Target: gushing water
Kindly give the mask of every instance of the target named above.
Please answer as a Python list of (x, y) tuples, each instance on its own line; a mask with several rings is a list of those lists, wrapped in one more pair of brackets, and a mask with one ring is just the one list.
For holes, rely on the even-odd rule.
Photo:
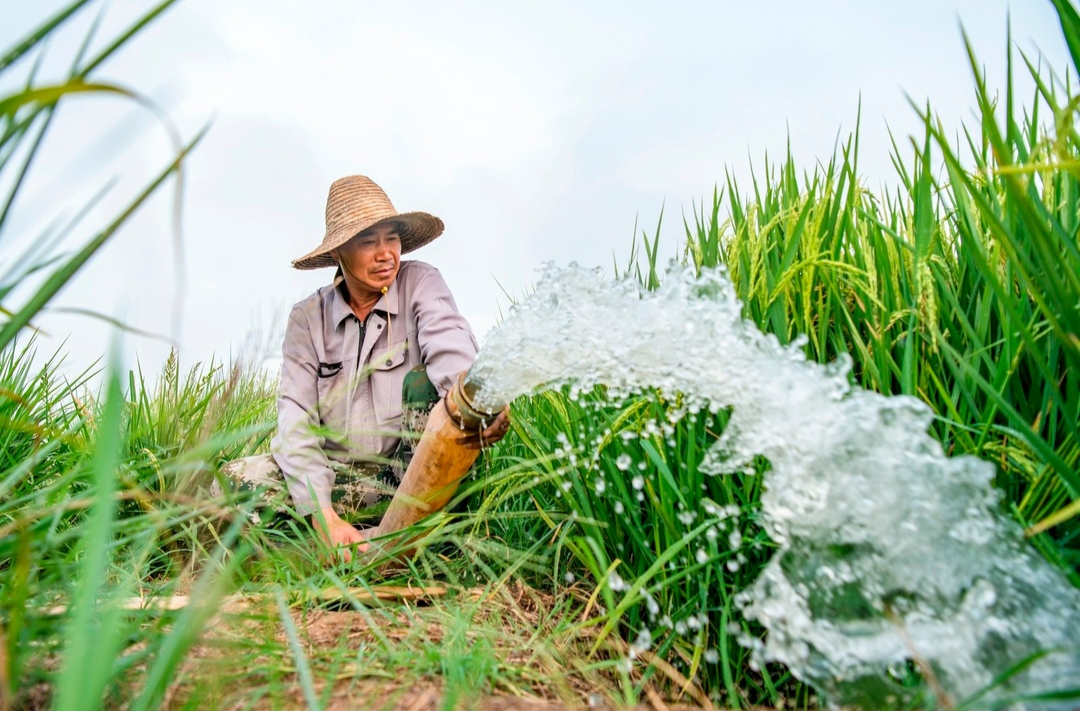
[[(1020, 662), (1039, 653), (1045, 654), (984, 697), (997, 698), (1080, 686), (1080, 592), (1023, 541), (1018, 525), (999, 514), (999, 494), (990, 486), (994, 466), (971, 456), (948, 458), (927, 431), (932, 415), (923, 403), (910, 397), (885, 397), (849, 385), (847, 356), (826, 367), (806, 360), (798, 343), (785, 346), (740, 317), (741, 306), (725, 273), (671, 269), (661, 289), (647, 294), (631, 281), (604, 282), (598, 271), (548, 266), (537, 287), (489, 337), (468, 378), (481, 386), (475, 398), (480, 407), (508, 401), (521, 394), (564, 384), (585, 390), (604, 383), (616, 397), (654, 388), (669, 396), (682, 392), (688, 410), (733, 408), (729, 424), (706, 458), (712, 474), (746, 471), (757, 454), (770, 460), (762, 500), (764, 527), (780, 547), (758, 580), (741, 596), (742, 613), (767, 628), (765, 641), (751, 640), (757, 662), (779, 661), (832, 697), (852, 699), (851, 688), (870, 689), (889, 667), (912, 660), (928, 664), (947, 693), (957, 701), (979, 692)], [(1028, 708), (1073, 708), (1075, 702), (1041, 702)]]

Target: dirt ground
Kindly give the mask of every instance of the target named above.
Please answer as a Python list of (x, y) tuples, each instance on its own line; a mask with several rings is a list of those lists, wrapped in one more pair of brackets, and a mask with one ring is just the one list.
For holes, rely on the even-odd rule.
[[(194, 649), (165, 706), (177, 709), (192, 700), (193, 695), (214, 701), (214, 708), (257, 709), (306, 709), (311, 693), (326, 710), (377, 709), (384, 711), (429, 711), (464, 708), (485, 711), (562, 711), (566, 709), (626, 708), (611, 663), (603, 664), (605, 653), (589, 656), (590, 637), (579, 630), (568, 634), (566, 619), (552, 614), (557, 602), (519, 584), (496, 590), (468, 590), (434, 597), (392, 601), (380, 609), (358, 612), (333, 601), (294, 605), (290, 609), (293, 633), (266, 601), (231, 601), (202, 643)], [(646, 685), (637, 708), (659, 711), (714, 708), (701, 690), (662, 662), (653, 660), (660, 672)], [(306, 695), (303, 674), (296, 672), (297, 643), (310, 670)]]

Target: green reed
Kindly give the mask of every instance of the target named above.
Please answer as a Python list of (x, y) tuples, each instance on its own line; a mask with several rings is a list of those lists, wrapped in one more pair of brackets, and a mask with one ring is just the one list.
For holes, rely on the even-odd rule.
[[(1080, 252), (1076, 238), (1080, 212), (1080, 138), (1073, 127), (1078, 102), (1067, 84), (1023, 58), (1037, 91), (1025, 111), (1012, 81), (1016, 66), (1010, 44), (1005, 101), (995, 101), (969, 48), (980, 117), (958, 144), (947, 136), (929, 109), (921, 109), (926, 130), (906, 148), (893, 142), (897, 185), (877, 194), (859, 182), (857, 132), (812, 171), (800, 170), (789, 153), (779, 164), (767, 163), (747, 189), (730, 176), (688, 220), (683, 261), (700, 269), (725, 266), (744, 305), (744, 315), (785, 343), (805, 335), (807, 356), (822, 363), (850, 353), (854, 383), (880, 393), (918, 396), (937, 414), (931, 429), (951, 455), (973, 454), (994, 462), (1005, 504), (1044, 554), (1080, 583), (1080, 436)], [(756, 474), (709, 478), (699, 472), (700, 456), (724, 429), (725, 412), (668, 421), (679, 405), (650, 395), (613, 405), (599, 391), (576, 397), (568, 390), (541, 394), (516, 402), (514, 437), (500, 448), (500, 467), (514, 474), (492, 480), (484, 502), (490, 510), (534, 509), (545, 522), (558, 564), (589, 577), (604, 611), (588, 623), (631, 640), (644, 627), (651, 629), (654, 648), (730, 706), (808, 702), (809, 693), (780, 669), (751, 670), (737, 634), (758, 632), (741, 621), (732, 600), (769, 558), (770, 543), (756, 523), (761, 477)], [(643, 235), (624, 271), (650, 290), (659, 284), (658, 235)], [(1080, 54), (1080, 20), (1070, 3), (1056, 3), (1075, 63)], [(896, 675), (897, 688), (921, 685), (914, 669)], [(920, 703), (935, 703), (925, 689)]]
[[(172, 4), (171, 0), (156, 5), (93, 52), (93, 29), (75, 52), (68, 73), (58, 80), (40, 79), (38, 69), (52, 38), (91, 3), (81, 0), (69, 5), (0, 56), (0, 73), (24, 72), (26, 80), (0, 100), (0, 245), (4, 264), (0, 278), (0, 546), (0, 708), (19, 707), (43, 696), (56, 708), (93, 708), (127, 699), (134, 708), (157, 707), (183, 655), (207, 619), (245, 549), (237, 544), (244, 517), (229, 513), (220, 525), (219, 542), (203, 557), (195, 583), (201, 602), (177, 616), (125, 609), (125, 598), (150, 589), (172, 591), (178, 571), (162, 555), (169, 545), (192, 551), (200, 542), (184, 530), (198, 520), (222, 520), (220, 512), (148, 488), (136, 462), (149, 458), (159, 461), (177, 458), (171, 442), (132, 437), (132, 425), (140, 425), (139, 410), (127, 401), (112, 370), (104, 374), (105, 396), (98, 401), (87, 387), (91, 372), (68, 378), (59, 372), (60, 356), (38, 361), (31, 331), (34, 318), (153, 194), (178, 175), (183, 159), (195, 142), (177, 145), (177, 155), (98, 230), (87, 230), (82, 223), (104, 193), (76, 209), (73, 219), (56, 222), (17, 254), (11, 246), (10, 221), (25, 183), (56, 116), (73, 94), (100, 93), (156, 111), (145, 98), (99, 77), (101, 64), (129, 43)], [(71, 254), (56, 254), (57, 245), (66, 240), (80, 241)], [(145, 670), (136, 680), (129, 679), (133, 668)], [(172, 421), (186, 413), (173, 409)]]
[[(715, 701), (737, 709), (758, 703), (803, 708), (816, 704), (811, 691), (778, 666), (754, 670), (738, 637), (762, 632), (741, 619), (734, 598), (758, 573), (773, 549), (757, 520), (765, 460), (752, 473), (711, 478), (699, 470), (703, 454), (727, 424), (728, 412), (683, 413), (682, 402), (650, 394), (611, 403), (604, 392), (547, 392), (515, 401), (513, 433), (484, 458), (451, 511), (433, 515), (413, 529), (430, 534), (416, 559), (389, 573), (378, 559), (359, 566), (330, 564), (301, 522), (288, 517), (272, 526), (249, 525), (247, 502), (211, 500), (204, 493), (221, 462), (265, 450), (273, 425), (273, 387), (251, 366), (196, 365), (185, 372), (174, 356), (151, 386), (139, 370), (122, 382), (107, 373), (102, 397), (58, 375), (58, 356), (39, 364), (26, 328), (66, 281), (181, 164), (189, 145), (106, 228), (91, 235), (73, 256), (56, 259), (43, 248), (6, 258), (0, 288), (0, 501), (0, 707), (20, 703), (43, 684), (58, 707), (157, 706), (178, 687), (189, 705), (235, 702), (248, 691), (281, 700), (292, 689), (312, 708), (328, 704), (335, 680), (360, 668), (359, 654), (346, 646), (304, 648), (301, 629), (274, 639), (290, 609), (314, 610), (319, 593), (331, 587), (371, 626), (374, 641), (361, 668), (389, 676), (443, 675), (451, 699), (495, 687), (522, 690), (532, 683), (564, 686), (570, 673), (621, 680), (623, 701), (637, 701), (651, 684), (675, 696), (694, 678)], [(1077, 103), (1069, 87), (1023, 58), (1037, 89), (1026, 111), (1009, 80), (1003, 101), (995, 102), (972, 57), (981, 120), (956, 144), (925, 108), (925, 132), (909, 147), (893, 146), (898, 185), (877, 195), (858, 180), (858, 134), (808, 174), (790, 158), (766, 166), (748, 189), (731, 178), (688, 221), (684, 261), (699, 268), (726, 265), (750, 319), (785, 342), (805, 333), (807, 356), (825, 362), (850, 352), (855, 383), (883, 393), (916, 395), (938, 414), (932, 430), (952, 454), (973, 453), (996, 462), (1004, 500), (1041, 550), (1074, 576), (1078, 561), (1080, 375), (1077, 319), (1079, 139), (1073, 125)], [(551, 663), (548, 673), (504, 664), (491, 650), (510, 634), (477, 619), (479, 604), (458, 601), (433, 610), (451, 620), (444, 646), (416, 634), (394, 641), (395, 617), (357, 601), (349, 591), (387, 580), (500, 590), (518, 578), (558, 595), (555, 609), (527, 643)], [(92, 57), (85, 44), (64, 83), (36, 83), (0, 99), (0, 170), (13, 188), (3, 199), (0, 235), (53, 116), (72, 91), (122, 93), (92, 73), (172, 3), (164, 2)], [(278, 605), (259, 633), (231, 650), (243, 669), (194, 681), (181, 671), (182, 661), (223, 593), (234, 588), (271, 595)], [(193, 585), (202, 604), (178, 613), (120, 611), (119, 601), (140, 591), (166, 595)], [(627, 272), (651, 290), (662, 280), (656, 234), (632, 245)], [(9, 72), (89, 2), (82, 0), (63, 11), (0, 59), (0, 72)], [(1080, 19), (1066, 0), (1055, 0), (1075, 63), (1080, 47)], [(17, 289), (44, 275), (31, 297), (11, 307)], [(920, 686), (916, 671), (900, 670), (896, 685)], [(79, 230), (75, 219), (58, 236)]]
[[(749, 318), (784, 340), (807, 334), (807, 356), (825, 363), (844, 351), (854, 355), (854, 379), (862, 386), (882, 393), (915, 395), (929, 404), (937, 415), (933, 430), (951, 454), (972, 453), (999, 464), (998, 484), (1022, 522), (1048, 529), (1075, 565), (1080, 461), (1080, 329), (1076, 307), (1080, 294), (1080, 260), (1076, 232), (1079, 203), (1076, 166), (1080, 147), (1068, 117), (1076, 109), (1055, 93), (1056, 80), (1026, 65), (1038, 87), (1031, 112), (1019, 117), (1012, 81), (1008, 83), (1004, 110), (993, 102), (972, 54), (982, 123), (956, 147), (927, 111), (925, 133), (908, 161), (893, 154), (901, 186), (879, 198), (857, 182), (857, 135), (823, 168), (801, 179), (790, 157), (745, 199), (733, 178), (725, 183), (730, 218), (719, 218), (720, 194), (710, 210), (698, 215), (688, 236), (687, 256), (698, 267), (726, 263)], [(1040, 108), (1056, 118), (1055, 129), (1048, 133), (1038, 120)]]

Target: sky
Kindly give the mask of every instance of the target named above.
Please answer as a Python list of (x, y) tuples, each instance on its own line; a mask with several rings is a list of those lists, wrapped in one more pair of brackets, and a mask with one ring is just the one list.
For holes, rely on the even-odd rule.
[[(994, 87), (1004, 87), (1008, 22), (1016, 48), (1063, 74), (1069, 61), (1050, 0), (772, 0), (484, 2), (289, 0), (181, 0), (95, 75), (139, 92), (147, 104), (116, 98), (73, 98), (62, 105), (0, 242), (0, 274), (56, 220), (73, 216), (107, 184), (112, 188), (57, 251), (71, 251), (91, 236), (176, 154), (173, 132), (186, 141), (208, 130), (184, 165), (182, 200), (171, 182), (135, 215), (37, 320), (39, 352), (64, 352), (68, 369), (77, 372), (114, 349), (124, 367), (140, 366), (151, 378), (175, 342), (183, 364), (247, 357), (273, 367), (289, 306), (331, 279), (332, 270), (296, 271), (289, 264), (321, 243), (326, 189), (339, 176), (364, 173), (382, 185), (399, 211), (424, 210), (444, 219), (446, 233), (410, 256), (438, 266), (475, 331), (482, 336), (530, 287), (543, 263), (624, 266), (636, 231), (662, 234), (661, 260), (677, 256), (684, 221), (730, 173), (743, 184), (789, 149), (802, 169), (811, 170), (860, 124), (860, 177), (874, 189), (893, 183), (892, 135), (910, 160), (909, 137), (922, 131), (915, 105), (929, 104), (947, 127), (973, 120), (974, 92), (961, 26)], [(101, 23), (91, 47), (100, 47), (152, 4), (114, 0), (85, 9), (47, 48), (40, 76), (57, 76), (66, 69), (96, 18)], [(53, 0), (4, 0), (0, 47), (9, 46), (63, 5)], [(0, 77), (0, 95), (9, 92), (30, 68), (26, 62)], [(105, 320), (71, 312), (91, 310), (130, 326), (121, 339)]]

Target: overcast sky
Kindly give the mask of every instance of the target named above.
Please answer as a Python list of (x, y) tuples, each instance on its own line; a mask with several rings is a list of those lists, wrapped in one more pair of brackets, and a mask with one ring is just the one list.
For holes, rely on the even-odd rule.
[[(889, 129), (901, 140), (921, 129), (908, 100), (927, 101), (950, 127), (971, 119), (974, 93), (960, 28), (962, 22), (994, 86), (1003, 87), (1008, 13), (1017, 47), (1064, 73), (1067, 56), (1050, 0), (978, 0), (795, 0), (667, 2), (372, 2), (316, 0), (183, 0), (97, 74), (142, 92), (163, 108), (185, 139), (209, 123), (209, 132), (187, 164), (183, 214), (184, 291), (179, 290), (171, 231), (171, 190), (161, 193), (110, 243), (53, 305), (106, 312), (140, 329), (179, 339), (185, 362), (238, 355), (253, 332), (269, 334), (282, 326), (289, 306), (332, 278), (332, 271), (293, 271), (289, 262), (320, 244), (327, 187), (338, 176), (362, 172), (382, 184), (399, 211), (425, 210), (441, 217), (448, 227), (440, 239), (411, 256), (438, 265), (475, 330), (481, 335), (532, 282), (544, 261), (602, 266), (627, 261), (634, 224), (652, 232), (663, 208), (664, 258), (675, 255), (684, 215), (730, 171), (743, 180), (789, 144), (804, 169), (830, 157), (836, 138), (852, 132), (862, 100), (862, 179), (874, 188), (891, 181)], [(117, 185), (68, 246), (84, 239), (171, 156), (169, 134), (151, 113), (122, 99), (77, 99), (65, 103), (0, 246), (0, 271), (57, 216), (70, 215), (111, 179)], [(91, 318), (52, 313), (41, 318), (43, 350), (64, 349), (72, 366), (83, 366), (107, 352), (111, 329)], [(60, 2), (4, 0), (0, 45), (6, 47), (55, 10)], [(84, 12), (49, 48), (45, 73), (65, 69), (101, 5)], [(121, 348), (125, 362), (155, 372), (168, 348), (157, 340), (127, 335)], [(151, 3), (113, 0), (104, 11), (98, 46)], [(0, 89), (11, 89), (17, 71), (0, 80)], [(171, 315), (180, 304), (178, 330)]]

